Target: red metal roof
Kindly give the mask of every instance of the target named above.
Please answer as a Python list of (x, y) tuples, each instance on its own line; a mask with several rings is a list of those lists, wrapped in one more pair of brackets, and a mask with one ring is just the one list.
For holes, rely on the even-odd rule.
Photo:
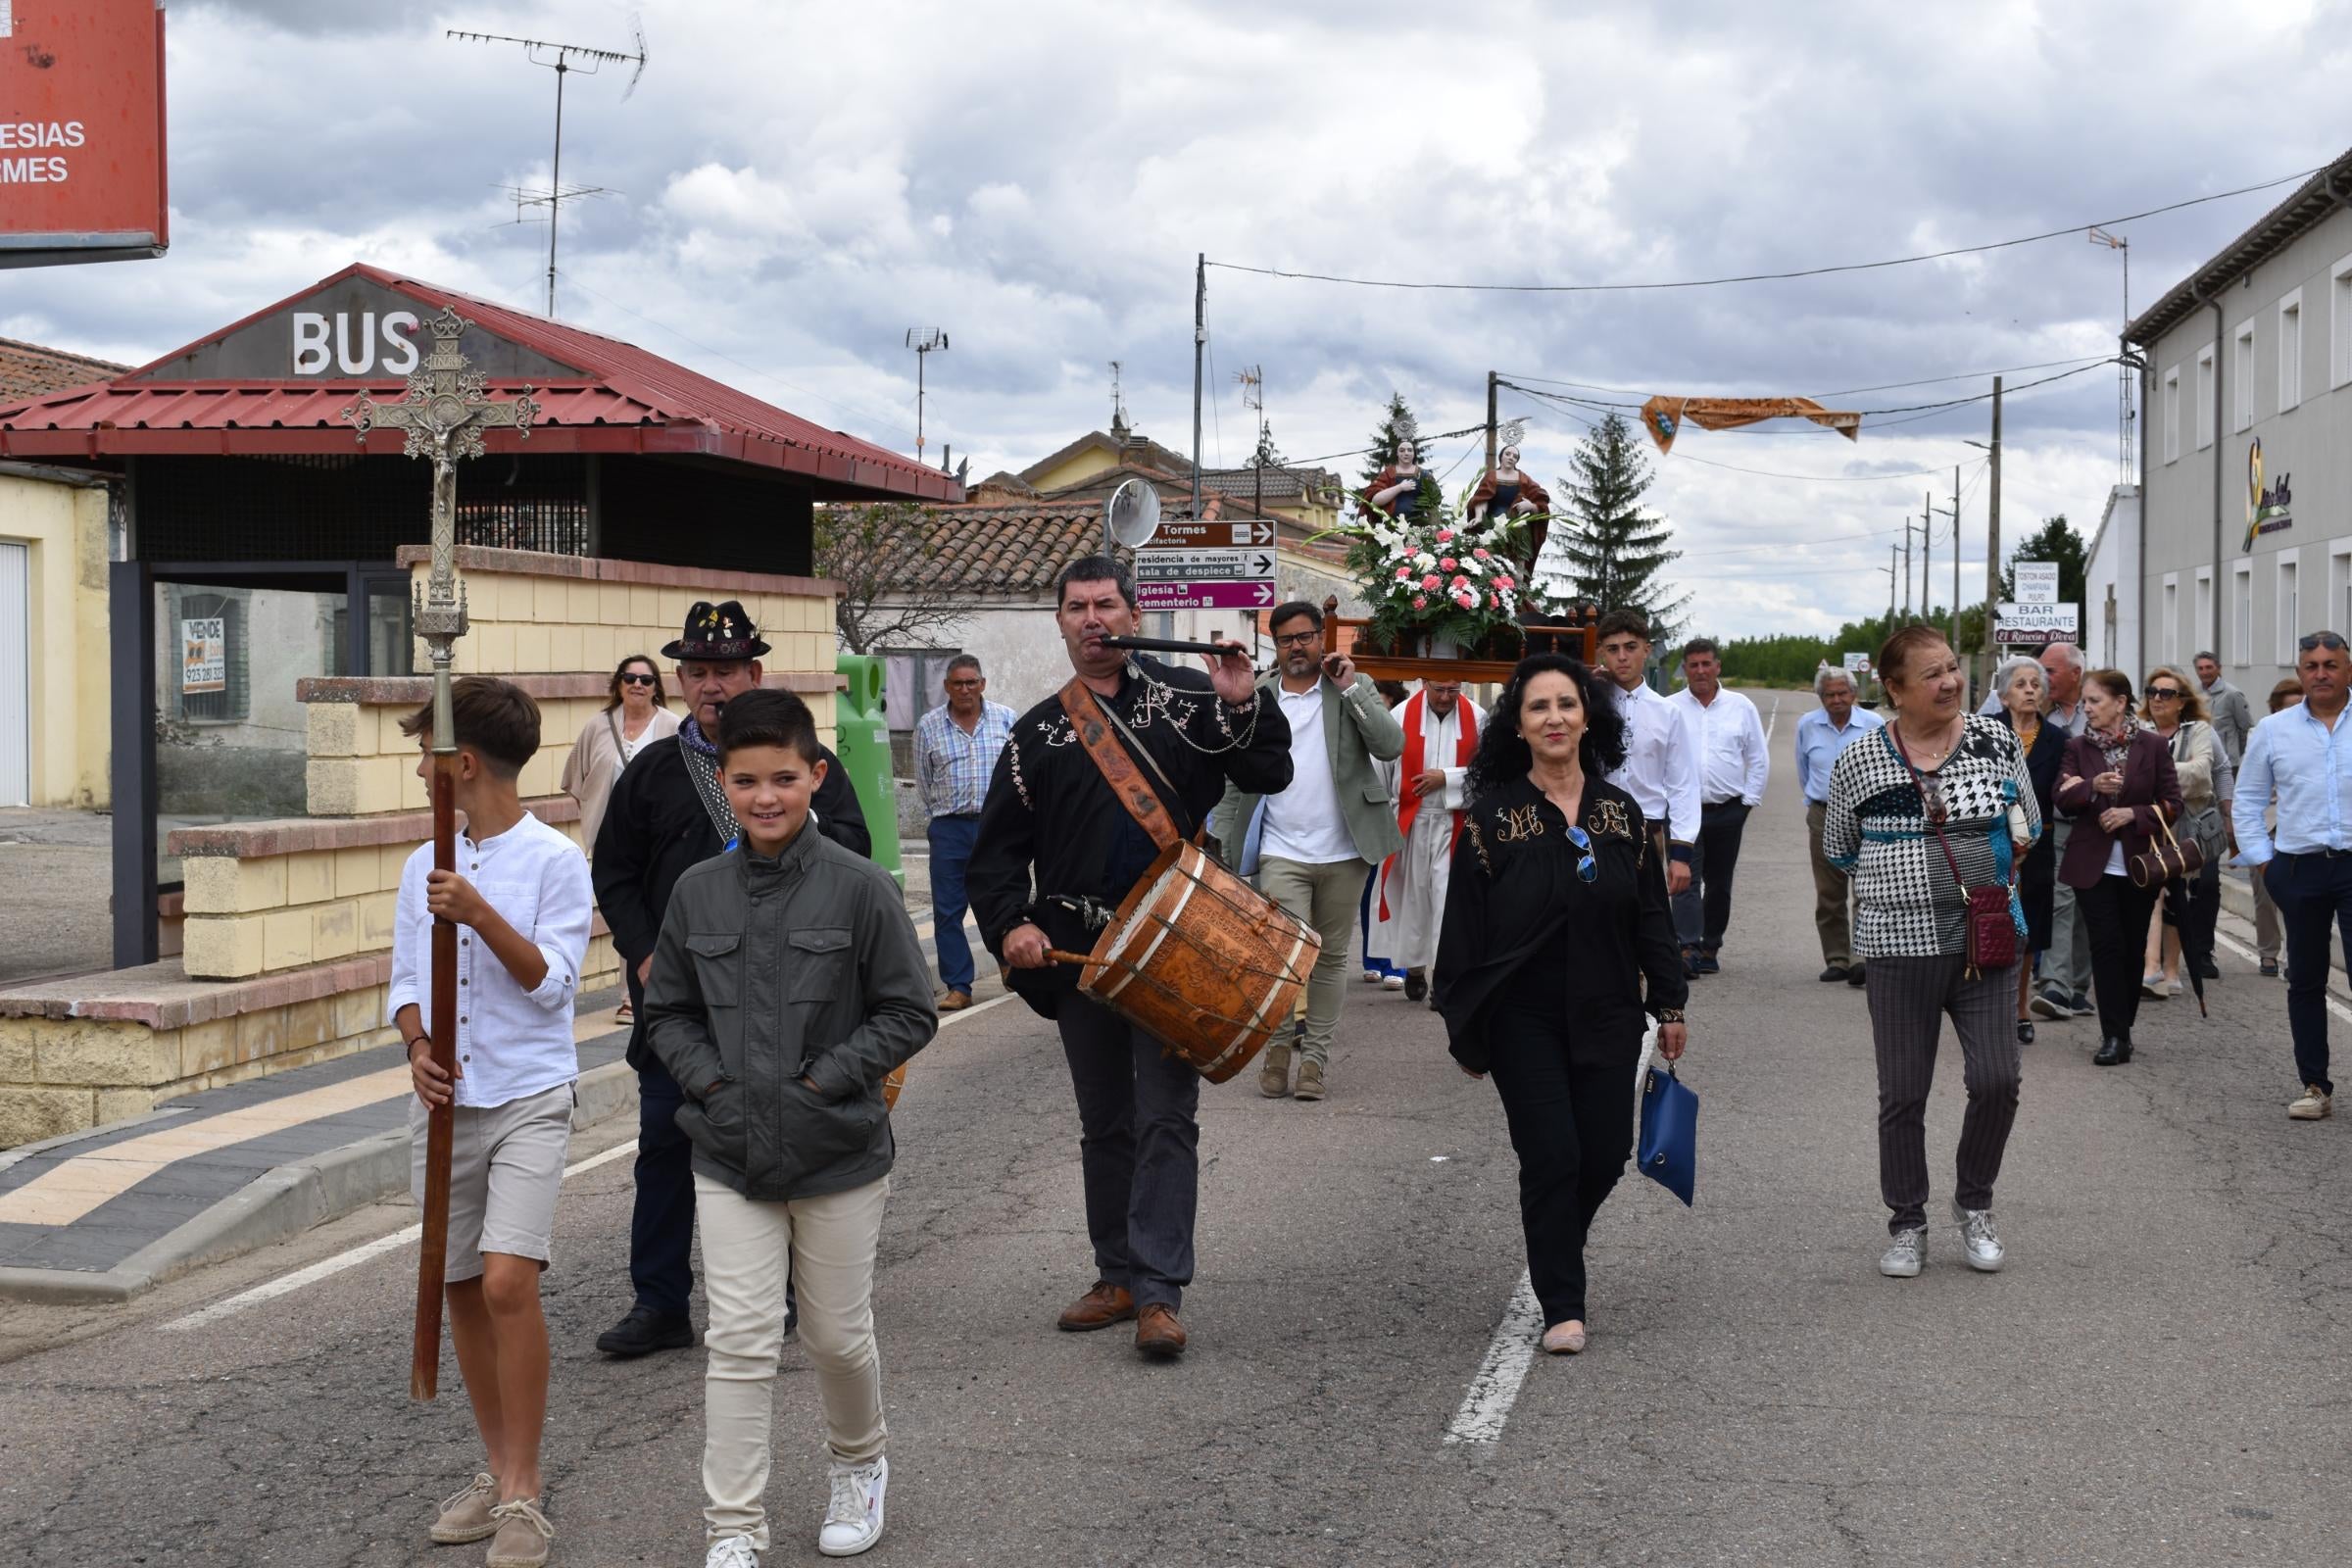
[[(488, 450), (698, 455), (787, 470), (811, 479), (823, 499), (880, 495), (960, 503), (964, 491), (950, 475), (840, 431), (832, 431), (629, 343), (357, 263), (325, 280), (133, 371), (0, 408), (0, 456), (52, 458), (164, 454), (192, 455), (349, 452), (359, 443), (340, 414), (360, 389), (397, 396), (402, 378), (174, 381), (139, 377), (347, 278), (361, 277), (435, 310), (449, 304), (481, 329), (583, 372), (578, 379), (532, 378), (541, 412), (526, 442), (508, 430), (487, 433)], [(378, 429), (367, 441), (370, 453), (399, 452), (400, 434)], [(493, 391), (518, 392), (523, 378), (493, 377)]]

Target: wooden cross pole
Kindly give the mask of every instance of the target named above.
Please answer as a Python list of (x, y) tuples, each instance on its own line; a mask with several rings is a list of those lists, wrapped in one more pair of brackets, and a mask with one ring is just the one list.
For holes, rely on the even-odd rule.
[[(363, 445), (373, 427), (399, 428), (405, 435), (404, 455), (432, 461), (431, 572), (413, 609), (414, 632), (427, 643), (433, 674), (433, 764), (431, 780), (435, 870), (454, 871), (456, 744), (451, 690), (454, 644), (468, 629), (466, 603), (456, 573), (456, 463), (482, 455), (484, 430), (513, 427), (525, 440), (540, 410), (528, 386), (512, 402), (489, 399), (483, 373), (468, 367), (458, 345), (468, 323), (448, 306), (429, 324), (434, 346), (396, 403), (378, 403), (364, 391), (340, 416), (353, 424)], [(411, 1374), (411, 1397), (430, 1401), (437, 1393), (454, 1123), (454, 1108), (444, 1104), (429, 1113), (426, 1173)], [(432, 931), (429, 1039), (432, 1057), (447, 1073), (456, 1067), (458, 935), (454, 923), (436, 917)]]

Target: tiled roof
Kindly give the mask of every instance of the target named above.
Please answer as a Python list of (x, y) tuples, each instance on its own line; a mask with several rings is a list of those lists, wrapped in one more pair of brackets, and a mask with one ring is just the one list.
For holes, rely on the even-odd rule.
[(1030, 482), (1071, 458), (1087, 450), (1096, 450), (1119, 458), (1123, 463), (1147, 465), (1169, 474), (1189, 475), (1192, 466), (1188, 458), (1145, 437), (1129, 434), (1123, 442), (1115, 435), (1093, 430), (1021, 471), (1019, 477)]
[(107, 380), (128, 368), (124, 366), (12, 339), (0, 338), (0, 405), (65, 388)]
[(1270, 466), (1263, 470), (1261, 492), (1259, 470), (1250, 467), (1231, 468), (1202, 468), (1200, 477), (1203, 487), (1243, 498), (1261, 493), (1267, 502), (1297, 499), (1306, 495), (1341, 491), (1341, 481), (1337, 475), (1319, 468), (1297, 468)]
[[(1132, 479), (1143, 479), (1157, 489), (1165, 514), (1189, 514), (1191, 506), (1191, 480), (1189, 474), (1173, 474), (1130, 462), (1099, 471), (1069, 485), (1040, 495), (1045, 504), (1076, 504), (1086, 500), (1098, 505), (1122, 483)], [(1227, 516), (1256, 516), (1248, 488), (1222, 491), (1203, 483), (1203, 508), (1211, 495), (1223, 495)]]
[(1063, 505), (954, 506), (929, 509), (928, 551), (910, 553), (883, 571), (901, 589), (952, 589), (976, 593), (1019, 595), (1049, 593), (1058, 569), (1072, 559), (1101, 551), (1103, 534), (1100, 502)]

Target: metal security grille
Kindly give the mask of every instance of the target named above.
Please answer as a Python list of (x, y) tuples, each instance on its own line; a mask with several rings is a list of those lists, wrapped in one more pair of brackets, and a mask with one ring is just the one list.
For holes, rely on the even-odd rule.
[(811, 492), (801, 481), (742, 474), (710, 465), (651, 460), (607, 461), (601, 472), (602, 556), (697, 567), (801, 575), (810, 574)]
[[(131, 463), (138, 557), (151, 562), (324, 561), (390, 562), (400, 547), (427, 543), (430, 466), (401, 457), (296, 455), (280, 457), (140, 458)], [(495, 457), (466, 465), (459, 475), (459, 538), (464, 543), (559, 554), (585, 555), (589, 544), (586, 461), (577, 455)]]

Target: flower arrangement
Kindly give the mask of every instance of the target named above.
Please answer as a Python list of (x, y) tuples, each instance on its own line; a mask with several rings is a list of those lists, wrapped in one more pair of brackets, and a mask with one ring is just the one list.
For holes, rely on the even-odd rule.
[(1358, 577), (1371, 612), (1366, 630), (1377, 645), (1402, 649), (1414, 634), (1429, 642), (1450, 641), (1465, 652), (1486, 645), (1499, 633), (1515, 634), (1522, 605), (1541, 611), (1546, 604), (1539, 588), (1527, 578), (1528, 517), (1491, 516), (1475, 528), (1456, 521), (1457, 510), (1442, 504), (1401, 519), (1374, 511), (1341, 531), (1349, 539), (1348, 565)]

